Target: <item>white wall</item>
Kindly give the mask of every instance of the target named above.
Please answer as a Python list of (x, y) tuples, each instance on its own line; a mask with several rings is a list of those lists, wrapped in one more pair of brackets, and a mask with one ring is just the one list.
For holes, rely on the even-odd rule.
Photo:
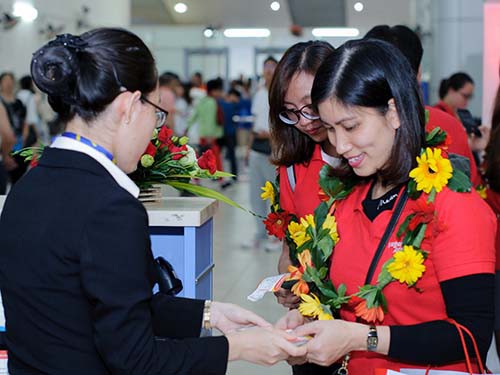
[[(21, 22), (10, 30), (0, 30), (0, 71), (13, 71), (17, 77), (28, 73), (32, 53), (47, 41), (47, 37), (40, 35), (39, 30), (45, 27), (49, 22), (55, 26), (65, 25), (62, 33), (83, 33), (86, 29), (77, 30), (77, 20), (81, 13), (82, 6), (86, 5), (90, 10), (88, 17), (92, 27), (103, 26), (113, 26), (128, 27), (130, 23), (130, 0), (34, 0), (30, 2), (40, 11), (37, 19), (31, 23)], [(11, 12), (14, 0), (0, 0), (0, 12)], [(29, 3), (29, 0), (22, 0)]]
[(476, 83), (474, 97), (469, 104), (469, 108), (474, 116), (481, 116), (482, 110), (483, 55), (483, 0), (440, 0), (431, 2), (432, 6), (432, 40), (433, 48), (431, 74), (431, 94), (432, 102), (437, 101), (437, 93), (441, 79), (446, 78), (457, 71), (463, 71), (469, 74)]
[(491, 1), (484, 4), (484, 51), (483, 74), (483, 105), (482, 109), (483, 117), (483, 123), (491, 125), (491, 120), (493, 105), (497, 89), (499, 86), (500, 64), (500, 1)]

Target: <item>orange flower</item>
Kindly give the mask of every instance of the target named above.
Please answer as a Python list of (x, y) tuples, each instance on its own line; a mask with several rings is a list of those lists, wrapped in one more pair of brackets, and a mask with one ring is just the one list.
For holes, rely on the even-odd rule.
[(384, 319), (384, 312), (381, 306), (374, 306), (371, 308), (367, 308), (367, 304), (366, 300), (357, 296), (352, 296), (349, 301), (349, 307), (354, 311), (355, 315), (363, 320), (368, 323), (373, 323), (377, 322), (381, 323)]
[(293, 293), (298, 296), (309, 293), (309, 288), (306, 282), (301, 279), (308, 266), (313, 267), (312, 263), (311, 254), (309, 250), (305, 250), (298, 255), (299, 265), (298, 267), (291, 265), (288, 266), (288, 270), (290, 273), (288, 280), (298, 280), (298, 282), (292, 286), (292, 291)]
[(300, 279), (292, 286), (291, 290), (296, 296), (300, 296), (302, 294), (308, 294), (309, 292), (309, 288), (308, 284), (304, 280)]
[(421, 198), (416, 201), (416, 211), (415, 216), (413, 216), (409, 223), (408, 228), (410, 231), (414, 231), (419, 224), (424, 223), (429, 223), (434, 220), (435, 216), (435, 208), (433, 203), (427, 203), (426, 200)]
[(323, 202), (329, 202), (327, 201), (331, 198), (323, 191), (324, 190), (320, 188), (318, 194), (319, 199)]

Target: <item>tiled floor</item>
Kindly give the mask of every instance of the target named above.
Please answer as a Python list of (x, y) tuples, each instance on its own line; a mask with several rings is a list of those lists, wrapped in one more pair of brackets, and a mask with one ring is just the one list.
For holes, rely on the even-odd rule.
[[(279, 253), (275, 252), (270, 253), (259, 249), (245, 249), (240, 245), (251, 242), (256, 226), (256, 221), (252, 215), (224, 204), (220, 204), (218, 213), (215, 218), (214, 241), (214, 256), (215, 260), (214, 281), (214, 299), (219, 301), (235, 303), (256, 312), (270, 322), (276, 322), (287, 310), (276, 303), (274, 295), (268, 294), (260, 302), (250, 302), (246, 298), (264, 277), (277, 274), (277, 264)], [(233, 362), (229, 364), (228, 375), (246, 375), (261, 374), (280, 375), (291, 374), (291, 369), (285, 362), (269, 368), (242, 362)], [(241, 182), (226, 189), (224, 193), (245, 207), (249, 207), (248, 193), (248, 182)]]

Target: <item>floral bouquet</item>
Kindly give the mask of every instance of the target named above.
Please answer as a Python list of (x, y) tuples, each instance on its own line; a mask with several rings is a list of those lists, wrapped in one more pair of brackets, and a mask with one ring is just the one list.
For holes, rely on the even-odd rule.
[[(160, 131), (154, 130), (152, 138), (138, 164), (137, 170), (130, 175), (131, 179), (136, 183), (141, 190), (149, 189), (158, 184), (164, 184), (169, 185), (181, 191), (186, 191), (198, 196), (216, 199), (238, 208), (243, 208), (237, 203), (220, 193), (209, 188), (191, 183), (192, 179), (216, 179), (234, 176), (231, 174), (216, 170), (216, 160), (212, 150), (207, 150), (199, 158), (194, 150), (188, 143), (189, 139), (185, 137), (176, 137), (170, 128), (163, 126)], [(19, 152), (32, 167), (36, 166), (45, 146), (42, 145), (24, 149)]]
[(334, 215), (337, 202), (347, 197), (355, 186), (355, 182), (346, 178), (341, 179), (331, 176), (331, 166), (324, 166), (320, 173), (319, 179), (321, 203), (312, 214), (299, 219), (279, 207), (279, 184), (267, 182), (263, 189), (262, 198), (271, 200), (271, 212), (264, 222), (269, 233), (281, 239), (285, 239), (290, 249), (290, 258), (293, 264), (288, 269), (289, 273), (280, 287), (289, 289), (303, 300), (298, 309), (302, 315), (321, 320), (330, 320), (344, 304), (360, 319), (368, 323), (381, 323), (387, 310), (387, 303), (383, 290), (390, 282), (398, 282), (418, 291), (417, 283), (426, 270), (425, 261), (429, 252), (421, 248), (424, 238), (433, 236), (444, 227), (438, 220), (434, 205), (436, 195), (446, 186), (453, 191), (466, 192), (471, 191), (471, 183), (465, 171), (468, 167), (468, 161), (458, 155), (447, 155), (446, 133), (436, 128), (426, 135), (426, 147), (417, 158), (417, 167), (410, 172), (407, 188), (409, 198), (415, 201), (415, 208), (403, 221), (397, 231), (397, 237), (402, 240), (402, 249), (396, 252), (382, 267), (380, 274), (374, 279), (375, 283), (359, 286), (357, 291), (348, 296), (345, 283), (334, 286), (329, 277), (330, 259), (335, 246), (340, 239), (337, 230), (337, 223)]

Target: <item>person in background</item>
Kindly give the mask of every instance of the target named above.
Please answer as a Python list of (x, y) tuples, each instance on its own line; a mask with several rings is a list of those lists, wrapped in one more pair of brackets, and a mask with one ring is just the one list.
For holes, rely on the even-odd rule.
[(19, 81), (20, 90), (17, 92), (16, 97), (23, 103), (26, 108), (26, 122), (28, 129), (28, 135), (24, 145), (25, 147), (29, 147), (35, 144), (40, 139), (43, 134), (42, 124), (37, 109), (37, 101), (33, 82), (30, 76), (27, 75), (22, 77)]
[(10, 124), (6, 109), (0, 101), (0, 195), (6, 194), (7, 185), (8, 179), (7, 170), (11, 169), (17, 165), (12, 157), (10, 153), (16, 142), (15, 136)]
[(449, 78), (441, 80), (439, 91), (440, 101), (434, 105), (435, 107), (457, 118), (462, 124), (467, 131), (469, 143), (477, 165), (480, 165), (480, 155), (486, 146), (489, 138), (489, 127), (481, 125), (481, 120), (473, 117), (467, 107), (474, 94), (474, 81), (467, 73), (461, 72), (452, 74)]
[(500, 88), (499, 86), (493, 107), (493, 112), (491, 124), (491, 134), (484, 158), (484, 175), (487, 186), (487, 196), (486, 200), (494, 211), (497, 217), (496, 255), (495, 298), (495, 340), (497, 353), (500, 359)]
[[(347, 295), (353, 295), (366, 285), (377, 285), (383, 269), (394, 279), (382, 290), (387, 311), (381, 315), (381, 305), (363, 305), (377, 316), (364, 315), (350, 304), (343, 304), (340, 310), (340, 319), (316, 321), (297, 328), (294, 334), (315, 336), (307, 344), (308, 355), (303, 359), (324, 366), (343, 358), (350, 375), (374, 375), (378, 369), (399, 370), (403, 368), (466, 371), (464, 350), (456, 327), (446, 320), (451, 318), (469, 329), (477, 341), (481, 357), (485, 358), (490, 344), (494, 318), (495, 217), (487, 205), (474, 190), (465, 194), (454, 191), (443, 181), (439, 184), (425, 176), (425, 183), (439, 190), (431, 207), (432, 219), (419, 247), (428, 252), (427, 258), (397, 237), (398, 228), (413, 213), (421, 213), (431, 191), (423, 192), (419, 200), (406, 194), (412, 170), (424, 176), (428, 166), (417, 159), (425, 145), (425, 113), (416, 76), (406, 58), (391, 44), (373, 38), (347, 42), (327, 57), (316, 74), (311, 95), (330, 140), (344, 161), (333, 173), (359, 182), (346, 198), (338, 201), (335, 211), (339, 240), (334, 249), (329, 270), (330, 279), (335, 288), (344, 283)], [(428, 159), (441, 164), (436, 173), (443, 177), (446, 170), (437, 153)], [(297, 311), (288, 313), (296, 318), (295, 324), (302, 324)], [(395, 223), (394, 230), (389, 224), (392, 217)], [(392, 258), (392, 266), (384, 266)], [(387, 241), (380, 242), (386, 233)]]
[[(8, 118), (16, 137), (16, 143), (12, 150), (13, 152), (18, 151), (24, 147), (25, 143), (28, 139), (29, 131), (26, 121), (26, 108), (22, 102), (22, 101), (15, 97), (15, 79), (13, 73), (5, 72), (0, 75), (0, 99), (2, 103), (7, 111)], [(8, 166), (8, 170), (10, 178), (10, 182), (14, 184), (23, 176), (27, 169), (27, 163), (25, 163), (23, 157), (17, 155), (13, 157), (15, 164)]]
[[(186, 134), (187, 127), (187, 122), (190, 115), (191, 108), (190, 104), (189, 91), (179, 80), (174, 87), (174, 90), (176, 95), (174, 117), (174, 134), (180, 137)], [(190, 138), (190, 144), (192, 141)]]
[[(319, 196), (320, 188), (318, 184), (320, 170), (326, 163), (334, 167), (340, 165), (340, 161), (333, 145), (329, 142), (327, 133), (311, 103), (311, 90), (316, 72), (324, 59), (335, 50), (329, 43), (322, 41), (310, 41), (295, 44), (286, 51), (276, 67), (269, 91), (270, 113), (270, 127), (272, 151), (272, 160), (278, 169), (280, 192), (280, 207), (300, 219), (312, 213), (321, 202)], [(335, 369), (309, 364), (293, 367), (293, 374), (302, 375), (331, 375)], [(281, 289), (275, 293), (279, 303), (288, 308), (297, 308), (300, 299), (288, 289)], [(278, 266), (279, 275), (288, 272), (288, 267), (291, 263), (288, 244), (284, 239)]]
[(175, 125), (175, 116), (176, 110), (175, 105), (177, 97), (176, 91), (176, 87), (179, 83), (179, 77), (175, 73), (169, 72), (164, 72), (159, 78), (160, 100), (163, 106), (168, 112), (171, 116), (167, 117), (166, 124), (169, 128), (174, 129)]
[(198, 126), (199, 144), (201, 153), (209, 149), (213, 152), (216, 159), (217, 166), (217, 170), (223, 171), (219, 142), (217, 141), (223, 137), (223, 116), (216, 101), (221, 98), (223, 93), (223, 83), (221, 79), (214, 79), (207, 82), (207, 95), (199, 100), (195, 105), (191, 116), (188, 120), (188, 126), (187, 133), (191, 127), (196, 123)]
[(233, 119), (234, 116), (239, 114), (239, 105), (241, 97), (241, 93), (235, 89), (230, 89), (224, 100), (220, 100), (219, 103), (221, 105), (224, 116), (224, 146), (226, 149), (226, 158), (230, 164), (230, 171), (234, 176), (232, 181), (237, 181), (238, 165), (236, 154), (237, 139), (236, 135), (238, 124)]
[[(151, 294), (158, 275), (151, 249), (147, 210), (137, 198), (139, 189), (126, 174), (133, 172), (155, 128), (163, 126), (166, 113), (160, 106), (157, 72), (152, 54), (140, 38), (124, 29), (102, 28), (89, 31), (79, 36), (64, 34), (49, 42), (33, 55), (31, 71), (35, 84), (48, 95), (51, 104), (67, 123), (66, 132), (44, 150), (38, 165), (13, 187), (5, 202), (0, 220), (0, 286), (6, 318), (6, 343), (9, 351), (8, 368), (10, 374), (133, 374), (148, 375), (193, 374), (225, 374), (228, 361), (240, 359), (269, 365), (293, 355), (304, 355), (306, 350), (291, 343), (297, 337), (275, 329), (257, 315), (232, 304), (172, 297), (164, 294)], [(202, 327), (220, 329), (225, 336), (199, 338)]]
[[(277, 64), (277, 60), (271, 56), (268, 56), (263, 63), (263, 75), (264, 83), (257, 91), (252, 100), (252, 107), (251, 111), (255, 118), (250, 137), (247, 152), (247, 156), (250, 180), (250, 201), (252, 209), (255, 213), (263, 217), (267, 216), (269, 209), (267, 202), (261, 200), (261, 187), (265, 185), (266, 181), (274, 181), (276, 175), (275, 168), (270, 161), (271, 150), (270, 137), (269, 114), (269, 103), (268, 92)], [(256, 248), (261, 248), (269, 250), (279, 250), (281, 247), (281, 243), (269, 239), (261, 218), (256, 217), (257, 231), (252, 242), (242, 244), (243, 247)]]
[[(469, 145), (466, 131), (460, 122), (455, 116), (437, 108), (429, 106), (425, 106), (428, 116), (428, 120), (426, 124), (426, 130), (430, 131), (435, 128), (439, 127), (446, 132), (449, 139), (450, 140), (447, 151), (453, 153), (466, 157), (469, 161), (470, 171), (470, 176), (474, 186), (480, 185), (482, 180), (476, 164), (473, 154)], [(406, 26), (402, 25), (396, 25), (391, 27), (387, 25), (378, 25), (369, 30), (365, 36), (367, 39), (371, 38), (385, 41), (390, 43), (399, 49), (408, 60), (420, 84), (421, 81), (423, 49), (419, 36), (412, 30)]]

